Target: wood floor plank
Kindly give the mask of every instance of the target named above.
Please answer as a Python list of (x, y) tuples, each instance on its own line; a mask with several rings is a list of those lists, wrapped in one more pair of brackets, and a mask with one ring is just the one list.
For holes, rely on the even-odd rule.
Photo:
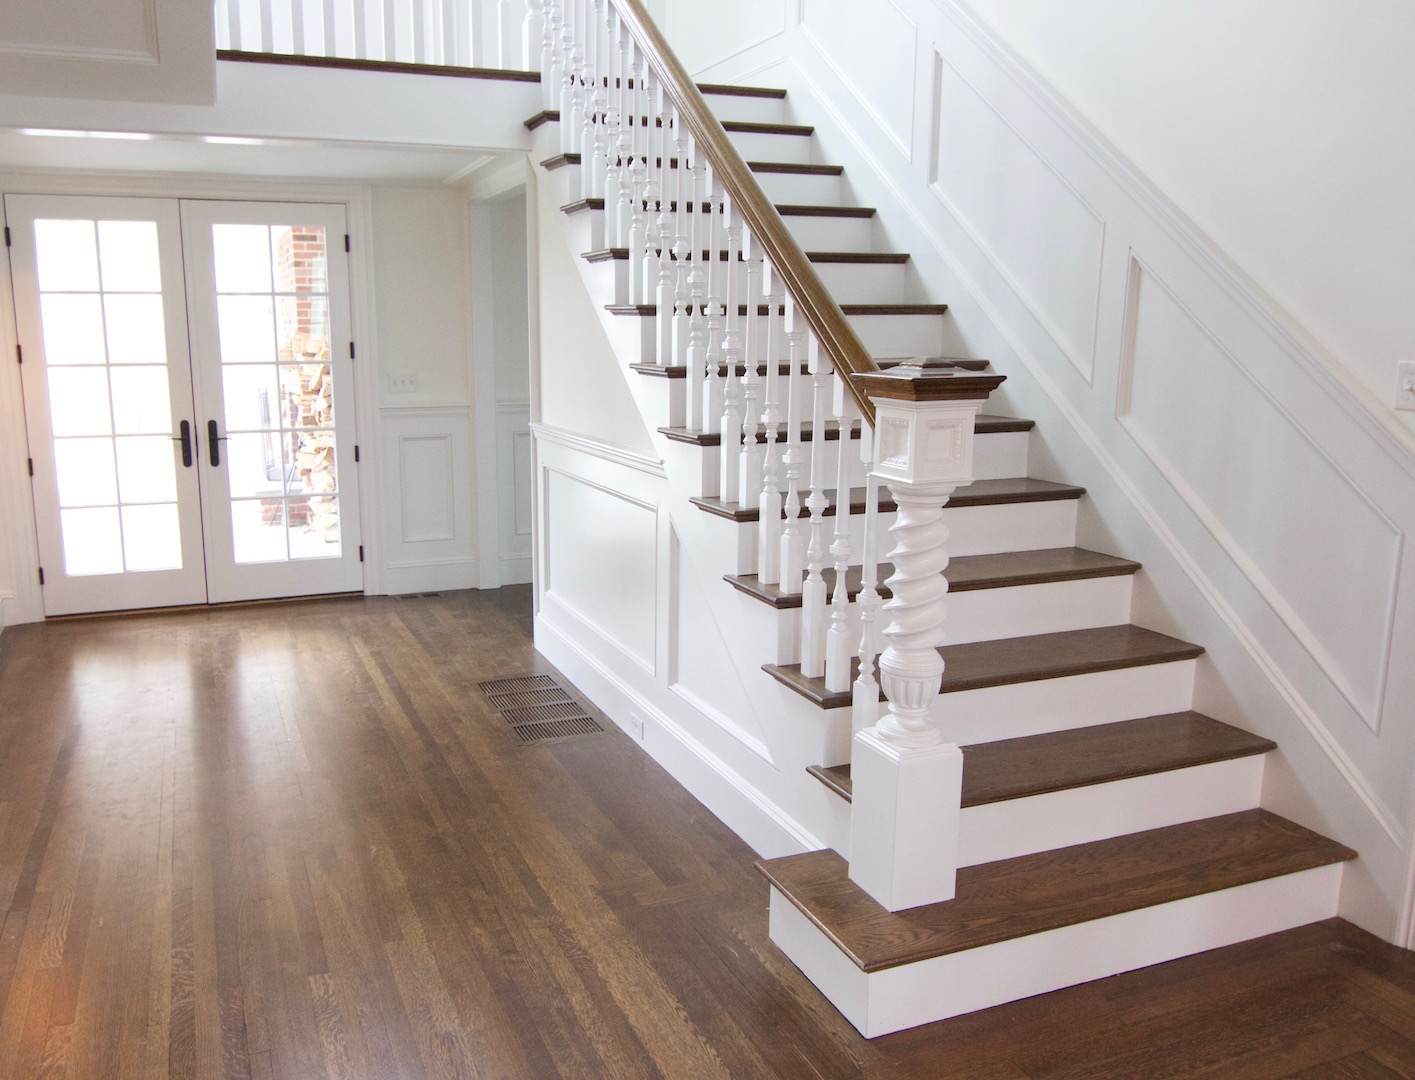
[(531, 644), (528, 588), (106, 619), (5, 629), (0, 646), (0, 1077), (153, 1077), (566, 1077), (693, 1078), (714, 1076), (1000, 1080), (1072, 1077), (1415, 1075), (1415, 958), (1337, 921), (866, 1042), (768, 940), (764, 886), (747, 847), (617, 729), (561, 742), (523, 746), (476, 689), (480, 679), (548, 669)]

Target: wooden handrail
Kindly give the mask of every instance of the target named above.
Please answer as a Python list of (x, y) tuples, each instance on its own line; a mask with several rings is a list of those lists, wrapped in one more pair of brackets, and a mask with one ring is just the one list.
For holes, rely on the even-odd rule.
[(697, 86), (639, 0), (611, 0), (694, 139), (697, 149), (706, 155), (714, 171), (777, 272), (868, 423), (873, 427), (874, 409), (870, 401), (849, 376), (880, 370), (781, 218), (703, 97)]

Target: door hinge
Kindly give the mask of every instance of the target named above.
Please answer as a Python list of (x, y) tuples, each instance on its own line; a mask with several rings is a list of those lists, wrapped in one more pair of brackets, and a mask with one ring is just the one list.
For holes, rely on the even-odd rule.
[(7, 248), (11, 247), (11, 233), (10, 228), (7, 224), (4, 228), (4, 235), (5, 245)]
[(32, 458), (27, 458), (28, 475), (32, 478), (34, 475), (34, 467)]
[(38, 570), (38, 577), (39, 583), (42, 587), (45, 583), (44, 569), (41, 566)]
[(355, 345), (353, 341), (350, 341), (349, 346), (349, 355), (351, 360), (355, 358)]
[(346, 233), (344, 236), (344, 249), (346, 253), (351, 252), (350, 235)]
[(17, 363), (22, 365), (23, 361), (22, 354), (22, 346), (17, 342), (16, 349), (17, 359)]
[(359, 545), (358, 551), (359, 555), (359, 561), (362, 563), (364, 560), (364, 550), (363, 545)]
[(353, 452), (354, 456), (354, 463), (360, 463), (360, 450), (359, 445), (355, 444)]

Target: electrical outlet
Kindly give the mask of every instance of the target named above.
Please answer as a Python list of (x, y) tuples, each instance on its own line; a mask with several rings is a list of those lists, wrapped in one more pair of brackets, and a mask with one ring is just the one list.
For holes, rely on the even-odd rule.
[(627, 730), (630, 735), (638, 741), (642, 741), (644, 737), (645, 722), (642, 716), (636, 712), (630, 711), (628, 719)]
[(1399, 362), (1397, 366), (1397, 388), (1394, 407), (1398, 410), (1415, 411), (1415, 360)]
[(417, 381), (415, 376), (410, 374), (393, 374), (391, 378), (391, 392), (396, 393), (415, 393), (417, 389)]

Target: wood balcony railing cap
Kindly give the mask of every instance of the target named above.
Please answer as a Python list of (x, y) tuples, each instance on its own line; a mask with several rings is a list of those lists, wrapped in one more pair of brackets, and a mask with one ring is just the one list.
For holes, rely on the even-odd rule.
[(850, 374), (850, 381), (865, 395), (871, 398), (925, 402), (963, 400), (984, 400), (1006, 379), (1003, 375), (965, 371), (947, 367), (944, 358), (929, 357), (912, 360), (883, 371)]

